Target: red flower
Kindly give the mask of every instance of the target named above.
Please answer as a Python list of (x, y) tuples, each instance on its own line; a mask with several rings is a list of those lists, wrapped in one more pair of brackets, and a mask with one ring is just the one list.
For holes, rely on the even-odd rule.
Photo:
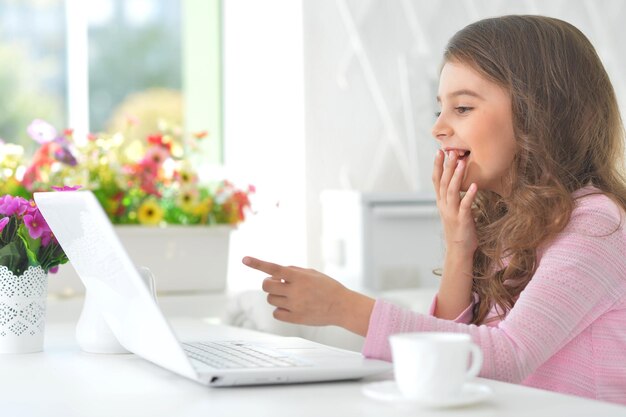
[(147, 139), (148, 143), (156, 145), (162, 145), (162, 141), (163, 137), (162, 134), (152, 134), (154, 135), (149, 135)]
[(157, 134), (149, 135), (147, 139), (148, 143), (153, 145), (157, 145), (161, 147), (166, 148), (170, 153), (172, 144), (170, 139), (163, 136), (163, 135), (159, 133)]

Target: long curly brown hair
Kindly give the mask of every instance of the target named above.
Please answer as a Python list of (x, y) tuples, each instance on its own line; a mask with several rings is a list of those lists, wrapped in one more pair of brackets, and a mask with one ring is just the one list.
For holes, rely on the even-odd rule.
[(626, 177), (624, 173), (624, 130), (614, 90), (607, 74), (593, 46), (583, 33), (569, 23), (550, 17), (517, 15), (485, 19), (465, 27), (451, 38), (444, 53), (444, 62), (459, 62), (470, 66), (488, 79), (505, 88), (510, 94), (517, 149), (510, 172), (503, 181), (509, 192), (505, 197), (489, 191), (478, 191), (473, 209), (478, 236), (478, 246), (473, 259), (473, 291), (478, 297), (472, 323), (482, 324), (494, 305), (501, 318), (506, 315), (537, 269), (537, 251), (566, 227), (575, 205), (574, 191), (591, 184), (626, 210)]

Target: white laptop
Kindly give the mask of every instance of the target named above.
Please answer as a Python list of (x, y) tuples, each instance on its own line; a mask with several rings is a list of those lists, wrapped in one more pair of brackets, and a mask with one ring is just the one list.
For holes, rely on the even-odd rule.
[[(106, 214), (91, 191), (35, 192), (34, 200), (88, 291), (95, 299), (107, 323), (122, 346), (131, 352), (159, 366), (208, 386), (222, 386), (290, 383), (353, 379), (388, 371), (392, 366), (387, 362), (367, 359), (358, 353), (335, 348), (292, 337), (269, 336), (253, 342), (245, 330), (211, 325), (204, 342), (181, 343), (172, 330), (116, 234)], [(242, 332), (242, 339), (232, 340), (233, 333), (238, 339), (237, 332)], [(226, 330), (230, 337), (226, 340), (223, 334)]]

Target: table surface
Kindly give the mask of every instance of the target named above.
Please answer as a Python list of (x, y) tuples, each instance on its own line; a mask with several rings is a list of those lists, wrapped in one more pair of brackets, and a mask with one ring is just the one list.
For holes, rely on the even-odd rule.
[[(626, 407), (485, 379), (477, 379), (492, 388), (495, 395), (485, 402), (471, 406), (441, 410), (421, 409), (373, 400), (361, 394), (363, 385), (370, 382), (391, 377), (391, 375), (357, 381), (288, 385), (224, 388), (209, 388), (179, 376), (131, 354), (115, 355), (88, 354), (81, 351), (74, 339), (76, 309), (77, 303), (51, 302), (43, 352), (19, 355), (0, 355), (0, 416), (62, 417), (87, 416), (152, 416), (290, 416), (442, 416), (586, 416), (626, 416)], [(169, 322), (182, 340), (200, 340), (210, 332), (216, 319), (202, 319), (198, 316), (170, 315)], [(249, 330), (229, 328), (235, 333)], [(217, 301), (209, 297), (202, 302)], [(171, 304), (165, 310), (175, 311)]]

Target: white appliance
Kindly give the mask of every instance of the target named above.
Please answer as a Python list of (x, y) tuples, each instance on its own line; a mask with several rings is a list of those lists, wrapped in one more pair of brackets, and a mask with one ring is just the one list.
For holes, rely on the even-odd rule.
[(321, 193), (322, 211), (322, 243), (323, 271), (349, 287), (375, 291), (404, 288), (427, 287), (439, 287), (439, 277), (432, 272), (443, 267), (444, 244), (441, 224), (434, 196), (414, 193), (400, 194), (363, 193), (355, 191), (326, 190)]

